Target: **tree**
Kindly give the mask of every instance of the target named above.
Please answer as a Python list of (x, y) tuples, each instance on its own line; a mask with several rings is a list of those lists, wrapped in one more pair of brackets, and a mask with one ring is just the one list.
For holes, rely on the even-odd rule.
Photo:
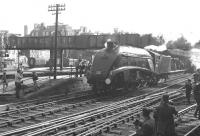
[(174, 49), (173, 41), (171, 40), (169, 41), (168, 41), (166, 45), (167, 49)]
[(161, 45), (165, 43), (165, 41), (163, 35), (155, 37), (157, 38), (157, 42)]
[(195, 43), (194, 47), (196, 48), (200, 48), (200, 40), (196, 43)]
[(183, 36), (174, 41), (169, 41), (167, 44), (167, 48), (170, 49), (178, 49), (185, 50), (189, 50), (193, 47), (191, 47), (191, 43), (189, 43)]

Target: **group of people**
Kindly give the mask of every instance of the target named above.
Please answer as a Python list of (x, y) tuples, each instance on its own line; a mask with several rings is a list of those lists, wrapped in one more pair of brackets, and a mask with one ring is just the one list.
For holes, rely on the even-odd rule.
[(78, 77), (79, 73), (81, 78), (82, 76), (82, 75), (87, 73), (88, 70), (90, 70), (91, 64), (90, 62), (85, 60), (79, 59), (77, 63), (76, 64), (76, 77)]
[[(20, 94), (23, 89), (23, 79), (22, 81), (23, 77), (23, 71), (19, 69), (17, 69), (17, 71), (15, 75), (15, 81), (16, 97), (19, 98), (20, 98)], [(5, 93), (8, 86), (8, 83), (6, 71), (4, 71), (2, 77), (3, 93)], [(32, 78), (35, 91), (36, 90), (40, 89), (39, 88), (38, 83), (37, 84), (38, 77), (36, 72), (33, 72), (32, 74)]]
[[(137, 136), (176, 136), (175, 127), (174, 116), (177, 116), (178, 118), (178, 113), (173, 105), (174, 104), (169, 101), (169, 95), (163, 95), (160, 105), (154, 109), (152, 109), (144, 108), (142, 112), (143, 118), (143, 122), (136, 120), (134, 124), (137, 131)], [(193, 89), (193, 92), (194, 98), (197, 104), (196, 109), (194, 113), (194, 117), (200, 119), (200, 83), (194, 82), (194, 84), (193, 85), (190, 79), (188, 79), (183, 88), (185, 90), (186, 98), (189, 105), (191, 103), (190, 100), (192, 92)], [(153, 113), (153, 117), (150, 116), (150, 113)]]
[(200, 119), (200, 83), (199, 83), (194, 80), (194, 81), (193, 85), (191, 81), (189, 78), (185, 84), (184, 88), (185, 90), (185, 94), (188, 104), (192, 103), (190, 101), (192, 92), (193, 90), (193, 95), (197, 105), (194, 115), (196, 118), (198, 114), (198, 119)]
[[(154, 109), (143, 108), (142, 113), (143, 117), (143, 121), (142, 121), (138, 119), (134, 122), (136, 130), (136, 135), (139, 136), (176, 136), (175, 127), (174, 116), (177, 116), (178, 118), (178, 113), (175, 108), (170, 102), (169, 99), (169, 95), (163, 95), (162, 98), (160, 105)], [(154, 114), (151, 114), (152, 113)], [(152, 115), (154, 116), (151, 116)]]

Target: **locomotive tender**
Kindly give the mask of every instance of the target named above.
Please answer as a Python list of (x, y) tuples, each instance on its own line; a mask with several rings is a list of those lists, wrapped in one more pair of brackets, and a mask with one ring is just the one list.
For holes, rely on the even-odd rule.
[(87, 77), (88, 79), (88, 83), (92, 85), (94, 91), (110, 90), (123, 89), (137, 88), (143, 86), (149, 86), (154, 85), (158, 82), (160, 77), (167, 74), (171, 69), (171, 57), (163, 55), (140, 48), (125, 45), (121, 46), (116, 45), (111, 42), (107, 42), (107, 47), (100, 50), (96, 53), (94, 58), (92, 64), (91, 70)]

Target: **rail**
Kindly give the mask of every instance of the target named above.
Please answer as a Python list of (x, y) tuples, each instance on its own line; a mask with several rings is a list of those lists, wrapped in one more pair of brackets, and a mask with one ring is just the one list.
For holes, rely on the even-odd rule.
[[(134, 119), (136, 116), (137, 115), (141, 113), (141, 109), (143, 106), (152, 105), (151, 103), (153, 102), (153, 103), (156, 101), (152, 101), (148, 102), (144, 105), (140, 106), (135, 109), (136, 108), (133, 108), (125, 112), (126, 114), (123, 116), (119, 116), (114, 119), (116, 120), (109, 120), (109, 122), (104, 122), (106, 123), (101, 124), (98, 126), (89, 130), (84, 132), (84, 133), (79, 134), (78, 136), (87, 136), (99, 133), (99, 132), (108, 131), (113, 128), (117, 126), (118, 126), (118, 124), (124, 123), (131, 118), (132, 119)], [(179, 94), (174, 94), (173, 97), (179, 96)], [(155, 104), (157, 105), (151, 106), (151, 108), (156, 106), (159, 104)], [(157, 101), (158, 103), (159, 98)], [(136, 134), (135, 132), (132, 133)]]
[[(48, 125), (60, 123), (62, 121), (67, 120), (67, 122), (71, 121), (69, 119), (70, 118), (74, 120), (78, 118), (76, 117), (72, 118), (74, 117), (71, 115), (66, 117), (68, 117), (68, 119), (62, 118), (53, 120), (48, 122), (34, 125), (28, 127), (15, 130), (9, 132), (15, 133), (17, 133), (15, 134), (20, 133), (24, 131), (31, 130), (38, 128), (43, 128), (44, 126), (48, 126)], [(157, 97), (161, 98), (159, 97), (164, 93), (165, 93), (164, 91), (163, 93), (155, 94), (154, 93), (151, 97), (150, 95), (151, 93), (143, 95), (144, 96), (138, 96), (133, 98), (135, 99), (131, 99), (125, 100), (120, 102), (122, 102), (127, 103), (128, 101), (129, 100), (135, 101), (138, 100), (142, 99), (146, 97), (147, 100), (151, 100), (153, 98)], [(88, 115), (88, 113), (86, 113), (89, 112), (90, 113), (93, 111), (89, 110), (87, 111), (87, 112), (77, 113), (79, 114), (75, 114), (74, 116), (83, 117), (84, 115)], [(123, 108), (118, 106), (120, 105), (119, 104), (121, 103), (116, 103), (115, 107), (119, 108)], [(163, 90), (167, 88), (168, 87), (163, 87), (165, 88), (159, 89), (158, 88), (157, 92)], [(96, 110), (95, 108), (93, 112), (101, 110), (102, 109), (99, 109), (98, 110), (99, 106)], [(107, 106), (108, 114), (110, 109), (110, 107), (108, 108)], [(8, 132), (3, 133), (6, 134), (4, 133), (8, 134), (12, 134)], [(183, 81), (178, 81), (181, 82), (182, 82), (186, 80), (185, 78)], [(122, 106), (125, 106), (125, 104), (122, 104)], [(88, 118), (85, 120), (90, 119), (92, 118)], [(70, 122), (73, 123), (70, 125), (74, 125), (74, 123)], [(80, 122), (83, 120), (79, 120)], [(141, 101), (140, 101), (141, 103), (143, 102)], [(100, 108), (104, 108), (102, 107), (100, 107)], [(175, 83), (176, 84), (179, 82)], [(169, 85), (172, 86), (174, 85)], [(132, 106), (134, 105), (129, 105)], [(121, 110), (123, 109), (118, 109)], [(137, 106), (136, 104), (135, 106)], [(115, 111), (114, 109), (113, 111)], [(99, 116), (98, 114), (97, 116)]]
[(200, 133), (196, 133), (200, 131), (200, 125), (198, 125), (195, 127), (186, 134), (183, 136), (196, 136)]
[[(59, 124), (62, 125), (60, 127), (63, 127), (67, 125), (65, 124), (63, 124), (64, 118), (61, 118), (58, 120), (59, 122), (62, 121), (61, 124), (60, 123), (56, 122), (53, 122), (54, 125), (56, 123), (56, 127), (54, 128), (53, 129), (51, 125), (50, 128), (52, 130), (53, 130), (59, 127)], [(138, 103), (139, 101), (142, 105), (145, 100), (140, 100), (136, 102), (135, 101), (126, 105), (126, 107), (127, 105), (126, 109), (132, 105), (130, 104), (135, 104), (135, 107)], [(118, 101), (116, 104), (115, 102), (115, 107), (113, 104), (111, 105), (118, 109), (123, 110), (121, 109), (122, 107), (125, 106), (125, 104), (124, 104), (120, 105), (123, 106), (121, 107), (120, 106)], [(79, 122), (83, 121), (83, 117), (84, 113), (81, 113), (78, 115), (75, 116), (79, 116), (81, 117), (79, 121), (81, 121)], [(104, 113), (99, 113), (99, 110), (98, 109), (94, 109), (96, 114), (97, 114), (99, 115), (95, 115), (96, 116), (101, 115)], [(65, 118), (65, 122), (68, 124), (71, 123), (73, 126), (74, 122), (69, 122), (71, 120), (67, 119), (67, 121)], [(146, 98), (146, 102), (147, 100), (148, 102), (152, 100), (152, 97), (148, 96), (150, 97)], [(108, 113), (110, 113), (110, 110), (113, 108), (109, 107), (107, 108), (106, 108)], [(156, 96), (157, 100), (158, 99), (159, 101), (160, 97), (158, 94), (157, 96), (155, 94), (154, 97)], [(78, 118), (76, 117), (74, 118), (72, 118), (70, 119), (74, 121), (75, 119), (77, 120)], [(90, 117), (84, 119), (87, 119), (85, 120), (91, 119)], [(42, 129), (43, 133), (45, 130), (46, 129)], [(114, 109), (112, 110), (116, 112), (116, 109)], [(41, 127), (45, 124), (43, 122)], [(98, 107), (101, 109), (104, 107)], [(126, 103), (128, 102), (124, 100), (125, 103)], [(41, 134), (41, 131), (36, 132), (38, 133), (40, 132)], [(89, 112), (91, 114), (92, 114), (90, 110)], [(135, 97), (138, 98), (142, 98), (140, 97)], [(25, 130), (27, 131), (27, 127)], [(51, 130), (47, 130), (45, 131), (49, 131)], [(31, 133), (27, 134), (27, 135), (31, 135), (29, 134)], [(160, 95), (162, 95), (161, 92)], [(93, 112), (93, 117), (94, 115), (94, 114)], [(47, 124), (44, 125), (47, 126)], [(106, 111), (105, 109), (104, 111)], [(78, 123), (77, 121), (76, 123)], [(31, 129), (33, 129), (32, 127)]]

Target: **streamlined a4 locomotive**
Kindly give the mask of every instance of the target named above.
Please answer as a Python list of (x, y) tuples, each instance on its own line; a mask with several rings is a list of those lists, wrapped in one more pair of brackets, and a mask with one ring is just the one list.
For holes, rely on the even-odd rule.
[(151, 86), (157, 84), (158, 80), (165, 75), (171, 70), (171, 57), (169, 56), (161, 55), (157, 53), (147, 51), (147, 50), (126, 45), (122, 45), (120, 46), (116, 45), (112, 42), (107, 42), (107, 47), (98, 51), (95, 56), (93, 60), (91, 70), (87, 77), (88, 79), (88, 83), (92, 85), (94, 91), (123, 89), (136, 88), (143, 86)]

